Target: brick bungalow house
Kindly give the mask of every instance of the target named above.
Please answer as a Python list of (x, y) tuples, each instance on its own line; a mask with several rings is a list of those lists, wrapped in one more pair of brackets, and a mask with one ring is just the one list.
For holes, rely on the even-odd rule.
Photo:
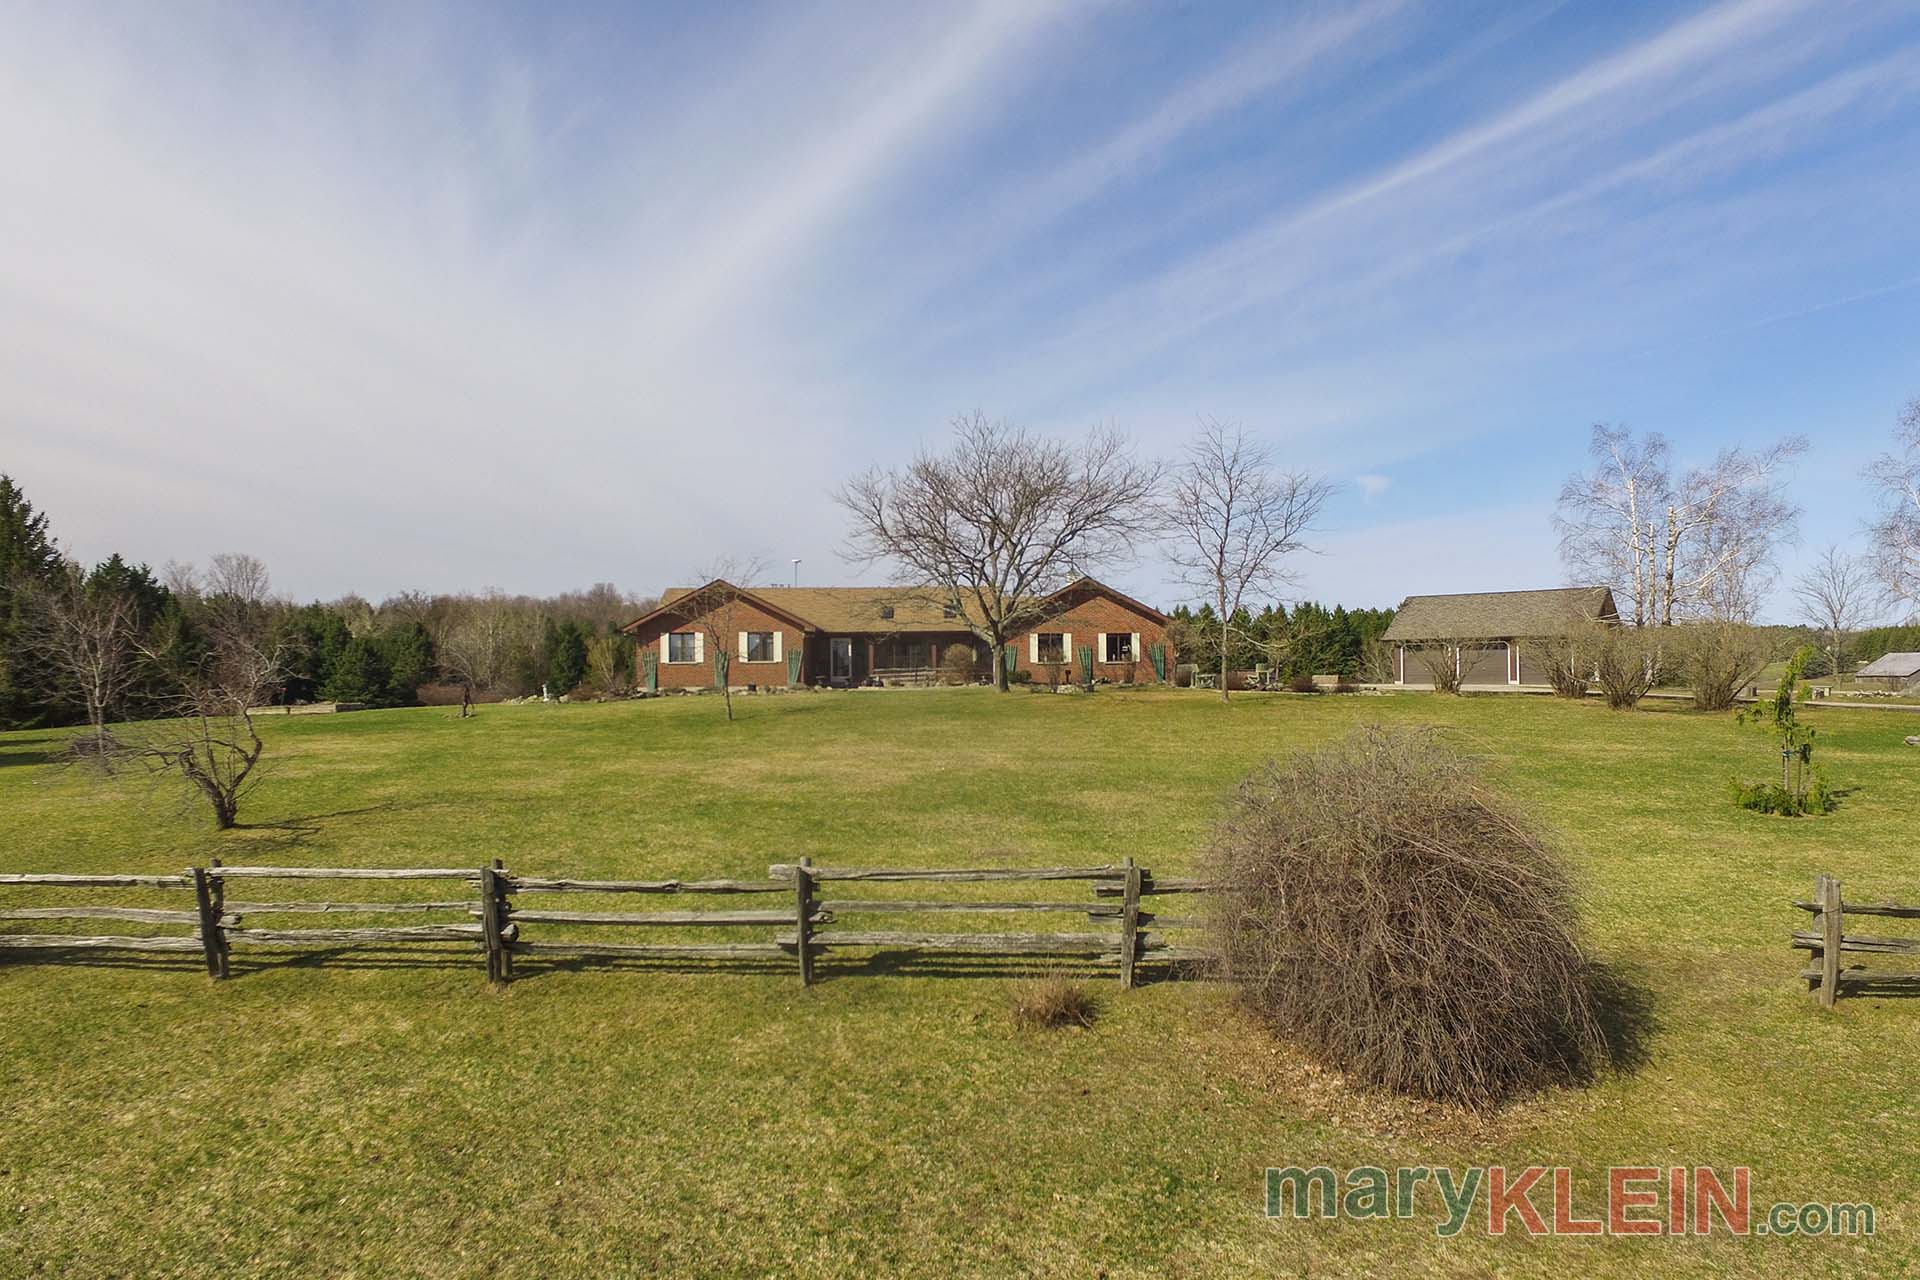
[[(856, 686), (876, 679), (919, 678), (938, 669), (955, 646), (964, 646), (984, 670), (988, 648), (950, 608), (924, 589), (888, 587), (740, 587), (718, 580), (697, 588), (668, 588), (658, 607), (622, 628), (636, 640), (638, 683), (649, 689), (715, 688), (723, 676), (711, 648), (716, 637), (727, 637), (724, 679), (733, 687), (795, 685)], [(1176, 660), (1166, 636), (1168, 616), (1091, 578), (1081, 578), (1042, 600), (1043, 622), (1016, 637), (1008, 646), (1012, 667), (1043, 679), (1055, 663), (1077, 680), (1079, 648), (1091, 648), (1095, 678), (1146, 683), (1171, 675)]]
[(1573, 625), (1593, 621), (1618, 623), (1618, 612), (1610, 590), (1603, 586), (1533, 590), (1406, 597), (1382, 638), (1392, 646), (1393, 684), (1429, 688), (1432, 682), (1421, 653), (1445, 646), (1455, 664), (1464, 670), (1464, 687), (1490, 689), (1547, 686), (1548, 679), (1525, 652), (1524, 641), (1563, 634)]

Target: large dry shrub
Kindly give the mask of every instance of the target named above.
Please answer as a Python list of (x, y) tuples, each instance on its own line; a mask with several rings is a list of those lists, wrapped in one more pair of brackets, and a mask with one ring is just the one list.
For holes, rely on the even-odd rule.
[(1544, 836), (1483, 786), (1472, 763), (1427, 731), (1369, 727), (1340, 742), (1258, 770), (1245, 781), (1211, 844), (1209, 875), (1222, 884), (1210, 920), (1225, 973), (1260, 1018), (1352, 1078), (1416, 1095), (1478, 1104), (1590, 1074), (1604, 1051), (1567, 876)]
[(1774, 655), (1775, 649), (1761, 628), (1735, 621), (1705, 620), (1674, 628), (1672, 647), (1676, 663), (1693, 691), (1695, 708), (1708, 711), (1726, 711), (1734, 706), (1741, 691), (1755, 682)]
[(1581, 628), (1594, 664), (1593, 677), (1610, 709), (1632, 710), (1657, 685), (1664, 659), (1658, 637), (1663, 629), (1647, 627), (1594, 623)]

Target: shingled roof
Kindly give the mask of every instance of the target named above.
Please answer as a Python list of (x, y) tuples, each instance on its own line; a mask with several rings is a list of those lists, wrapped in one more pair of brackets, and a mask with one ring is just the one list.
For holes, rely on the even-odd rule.
[(1855, 677), (1902, 679), (1920, 676), (1920, 652), (1889, 652), (1855, 672)]
[(1515, 638), (1556, 634), (1576, 622), (1617, 619), (1617, 611), (1610, 590), (1603, 586), (1459, 594), (1409, 596), (1402, 602), (1383, 638), (1390, 641), (1406, 641)]
[[(747, 595), (805, 621), (811, 628), (828, 633), (892, 632), (897, 633), (957, 632), (967, 630), (965, 621), (945, 616), (943, 609), (925, 590), (885, 586), (859, 587), (768, 587), (748, 588)], [(699, 588), (669, 587), (660, 598), (663, 607)], [(891, 619), (882, 617), (883, 607), (894, 610)]]
[[(966, 620), (948, 616), (933, 589), (895, 586), (844, 587), (791, 587), (771, 586), (746, 589), (740, 594), (789, 615), (815, 630), (833, 634), (866, 633), (954, 633), (968, 630)], [(1042, 601), (1043, 606), (1089, 591), (1105, 594), (1163, 623), (1167, 620), (1159, 611), (1092, 579), (1083, 576)], [(657, 609), (627, 626), (631, 627), (667, 610), (678, 598), (706, 588), (670, 587), (663, 593)], [(891, 617), (883, 616), (883, 609), (892, 609)]]

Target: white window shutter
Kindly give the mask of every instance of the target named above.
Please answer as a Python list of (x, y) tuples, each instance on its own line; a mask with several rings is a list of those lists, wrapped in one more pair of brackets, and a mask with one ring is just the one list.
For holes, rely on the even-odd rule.
[(737, 633), (738, 637), (738, 654), (739, 660), (743, 662), (748, 659), (748, 632), (742, 631)]
[(783, 661), (783, 641), (784, 631), (776, 630), (773, 634), (773, 661), (778, 662)]
[(1096, 661), (1103, 662), (1107, 660), (1107, 633), (1100, 631), (1097, 635), (1095, 655)]
[(1030, 638), (1030, 662), (1037, 664), (1039, 661), (1039, 634), (1037, 631), (1029, 632)]
[(696, 663), (704, 661), (704, 631), (695, 631), (694, 636), (694, 659)]
[(1072, 633), (1065, 631), (1062, 635), (1062, 662), (1070, 666), (1074, 663), (1076, 656), (1073, 649), (1072, 638)]
[(659, 639), (659, 644), (660, 658), (662, 662), (669, 661), (670, 647), (669, 645), (670, 633), (662, 633)]
[(1141, 659), (1141, 634), (1133, 631), (1130, 635), (1129, 661), (1137, 664)]

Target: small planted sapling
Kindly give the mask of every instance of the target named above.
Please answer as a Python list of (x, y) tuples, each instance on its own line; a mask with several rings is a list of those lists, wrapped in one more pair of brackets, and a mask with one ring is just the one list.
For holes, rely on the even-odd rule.
[(1794, 654), (1783, 671), (1773, 697), (1738, 713), (1741, 723), (1753, 723), (1780, 744), (1781, 774), (1779, 783), (1745, 783), (1735, 779), (1732, 784), (1735, 803), (1742, 808), (1788, 816), (1830, 813), (1835, 803), (1823, 773), (1812, 764), (1815, 727), (1799, 722), (1797, 712), (1802, 676), (1808, 662), (1817, 652), (1807, 645)]

